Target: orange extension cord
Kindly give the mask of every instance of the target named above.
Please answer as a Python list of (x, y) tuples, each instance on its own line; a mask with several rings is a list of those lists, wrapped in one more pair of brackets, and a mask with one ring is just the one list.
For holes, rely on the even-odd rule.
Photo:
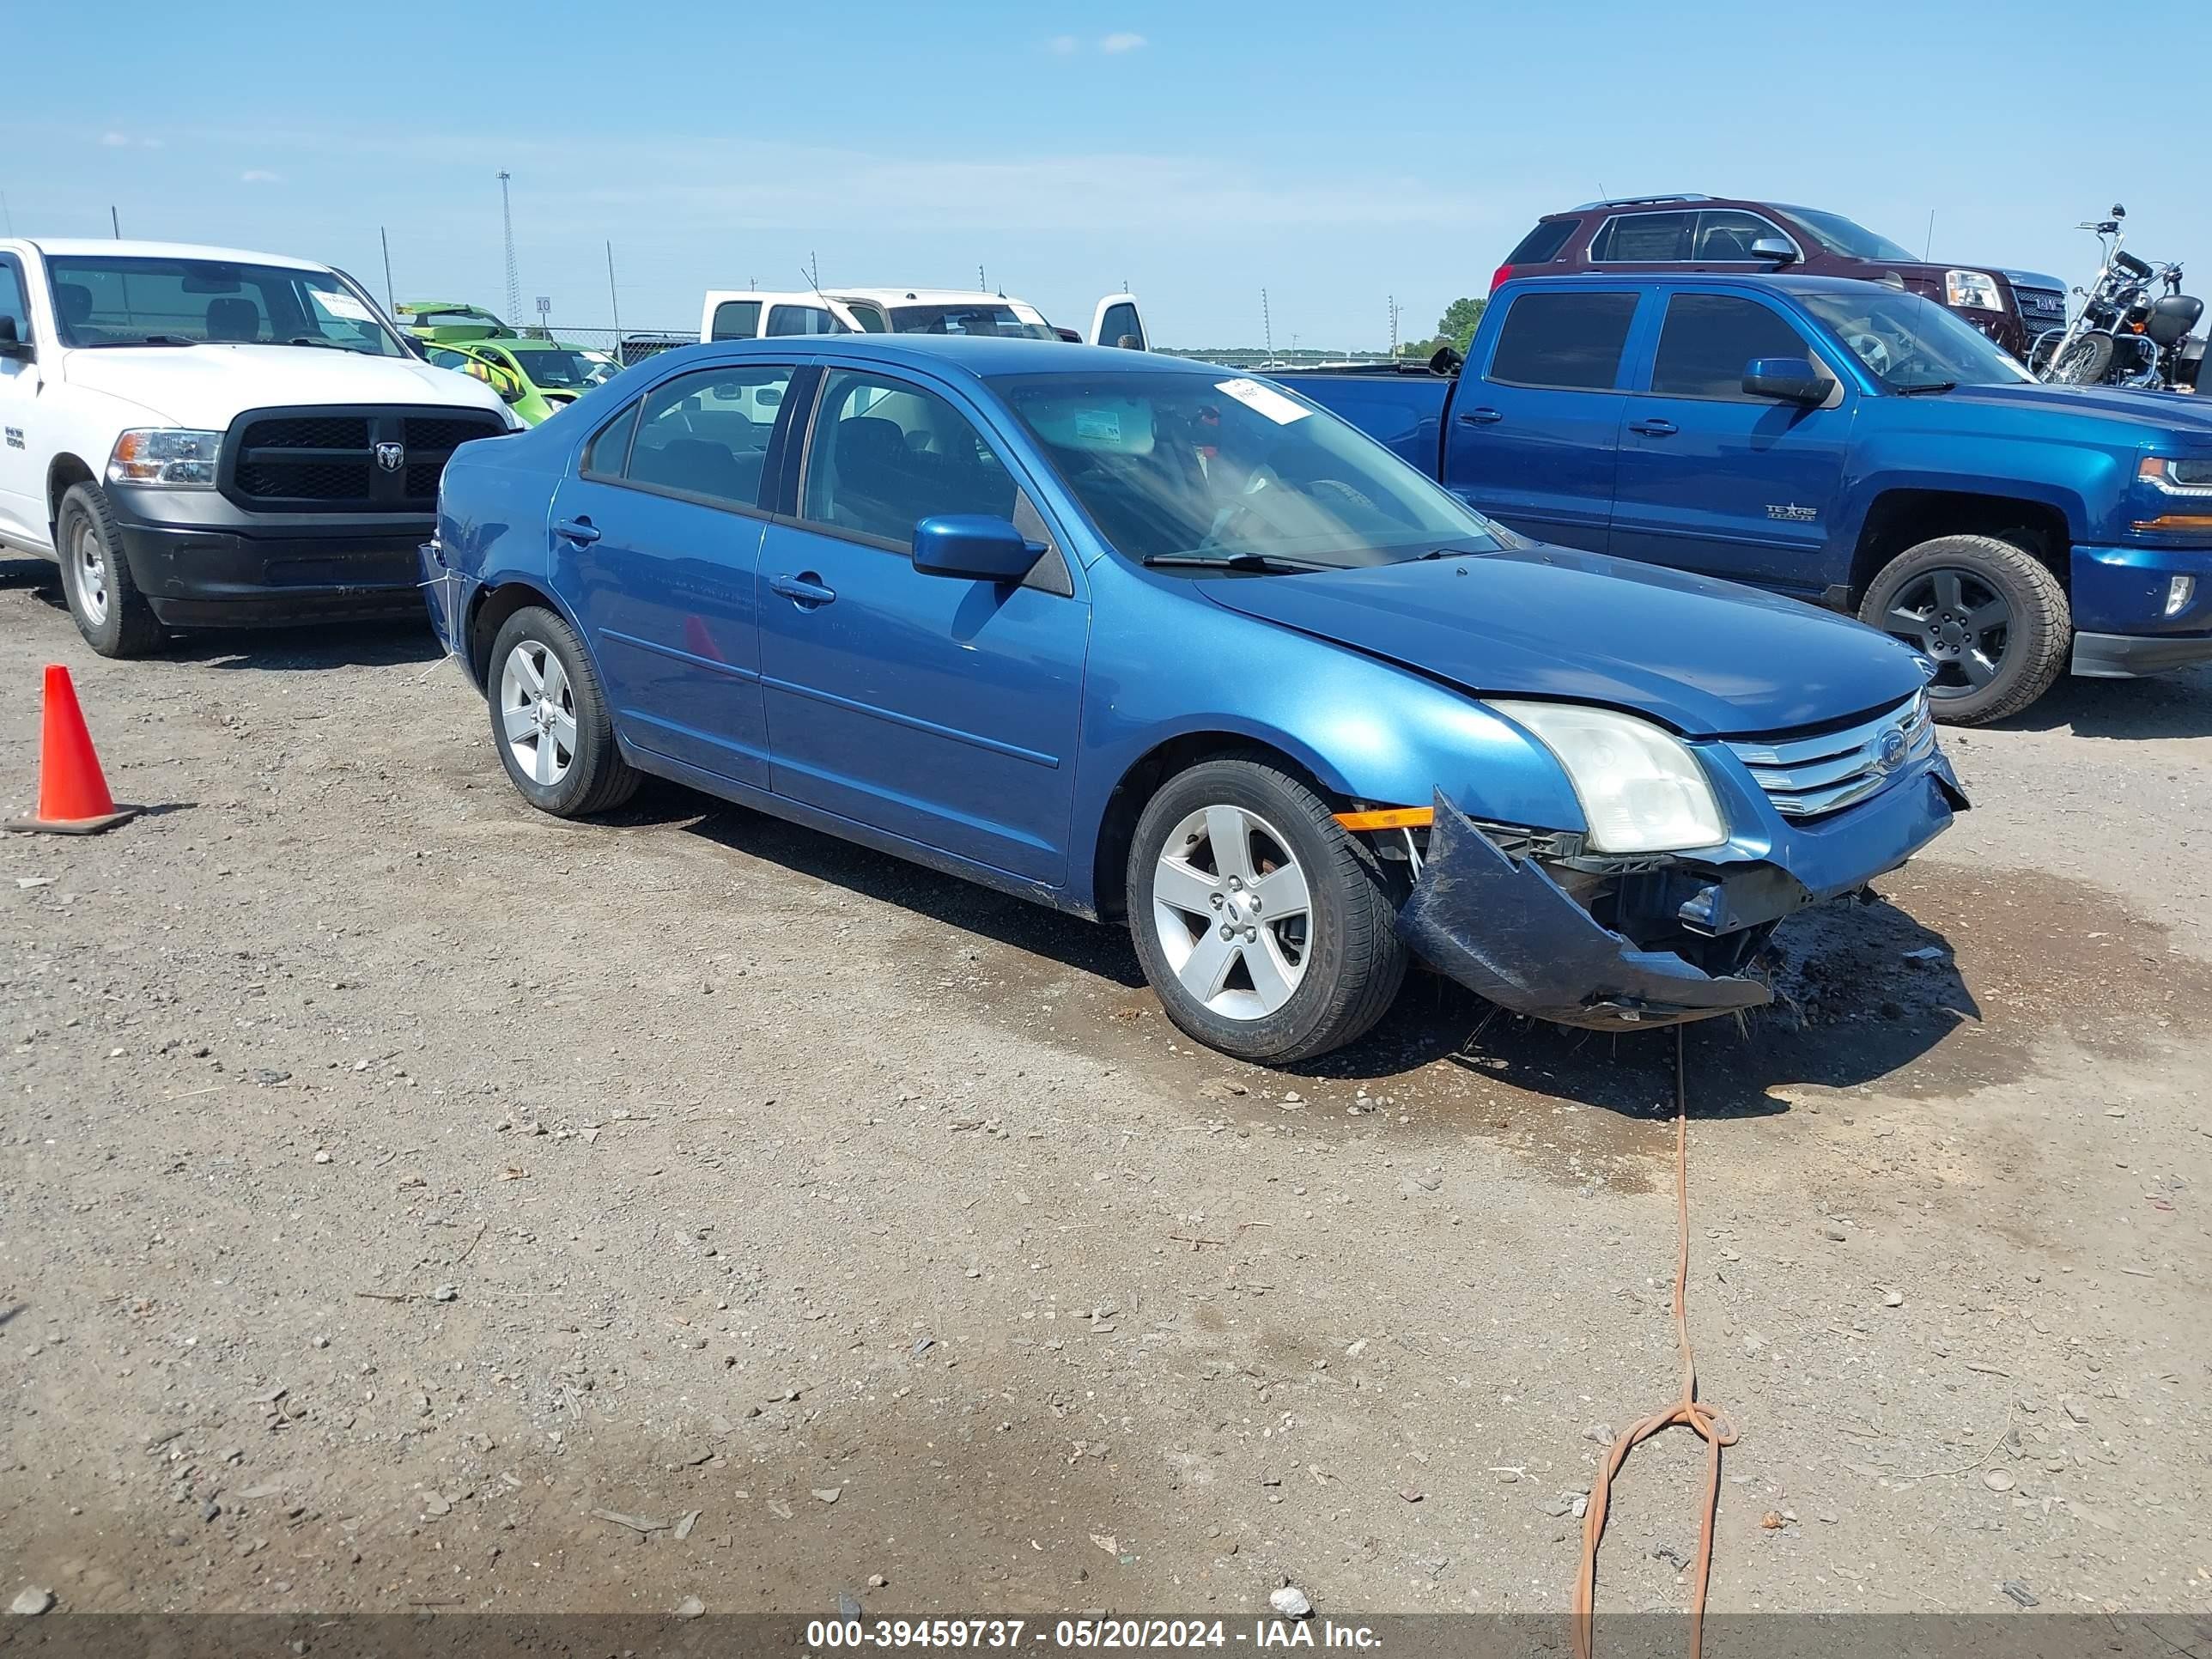
[(1586, 1511), (1582, 1558), (1571, 1605), (1575, 1659), (1593, 1659), (1595, 1603), (1597, 1554), (1606, 1521), (1610, 1484), (1635, 1444), (1670, 1427), (1685, 1425), (1696, 1431), (1708, 1444), (1707, 1479), (1699, 1542), (1695, 1561), (1689, 1650), (1691, 1659), (1699, 1659), (1720, 1483), (1722, 1448), (1735, 1443), (1736, 1432), (1725, 1418), (1697, 1400), (1695, 1361), (1686, 1328), (1686, 1303), (1689, 1251), (1686, 1109), (1683, 1027), (1675, 1027), (1674, 1085), (1676, 1124), (1679, 1252), (1673, 1312), (1681, 1356), (1681, 1395), (1674, 1404), (1634, 1424), (1613, 1442), (1594, 1483)]

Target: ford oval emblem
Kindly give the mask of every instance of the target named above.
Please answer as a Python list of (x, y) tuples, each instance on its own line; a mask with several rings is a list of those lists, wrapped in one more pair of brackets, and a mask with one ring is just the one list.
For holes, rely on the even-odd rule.
[(1910, 748), (1902, 727), (1892, 726), (1882, 732), (1875, 744), (1874, 768), (1879, 774), (1886, 775), (1893, 772), (1905, 763)]

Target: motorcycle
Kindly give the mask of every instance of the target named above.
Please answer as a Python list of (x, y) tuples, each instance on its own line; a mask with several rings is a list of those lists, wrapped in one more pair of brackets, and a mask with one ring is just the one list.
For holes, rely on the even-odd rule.
[(2109, 218), (2078, 226), (2097, 234), (2104, 258), (2088, 289), (2075, 289), (2082, 307), (2065, 330), (2048, 330), (2032, 344), (2029, 366), (2040, 380), (2058, 384), (2106, 385), (2186, 392), (2197, 391), (2207, 345), (2205, 337), (2190, 333), (2204, 313), (2202, 301), (2179, 292), (2184, 272), (2178, 263), (2155, 266), (2123, 250), (2124, 207), (2116, 204)]

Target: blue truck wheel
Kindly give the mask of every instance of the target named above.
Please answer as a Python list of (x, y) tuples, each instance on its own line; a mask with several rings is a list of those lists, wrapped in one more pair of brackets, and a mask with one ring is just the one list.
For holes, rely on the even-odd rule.
[(1990, 536), (1960, 534), (1935, 538), (1907, 550), (1877, 574), (1860, 608), (1860, 619), (1912, 647), (1937, 667), (1928, 692), (1937, 719), (1949, 725), (1977, 725), (2015, 714), (2041, 697), (2063, 670), (2072, 632), (2069, 606), (2056, 575), (2033, 554), (2011, 543)]

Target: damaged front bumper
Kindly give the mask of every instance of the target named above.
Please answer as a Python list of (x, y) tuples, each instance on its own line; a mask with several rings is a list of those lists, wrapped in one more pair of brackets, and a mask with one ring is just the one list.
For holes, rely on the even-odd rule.
[(1823, 823), (1782, 828), (1771, 839), (1693, 854), (1638, 859), (1553, 858), (1509, 840), (1505, 848), (1437, 792), (1426, 853), (1396, 926), (1402, 939), (1431, 965), (1501, 1007), (1565, 1025), (1607, 1030), (1675, 1024), (1767, 1004), (1773, 992), (1754, 972), (1759, 951), (1780, 919), (1806, 906), (1853, 891), (1903, 863), (1968, 805), (1946, 759), (1938, 754), (1924, 769)]

